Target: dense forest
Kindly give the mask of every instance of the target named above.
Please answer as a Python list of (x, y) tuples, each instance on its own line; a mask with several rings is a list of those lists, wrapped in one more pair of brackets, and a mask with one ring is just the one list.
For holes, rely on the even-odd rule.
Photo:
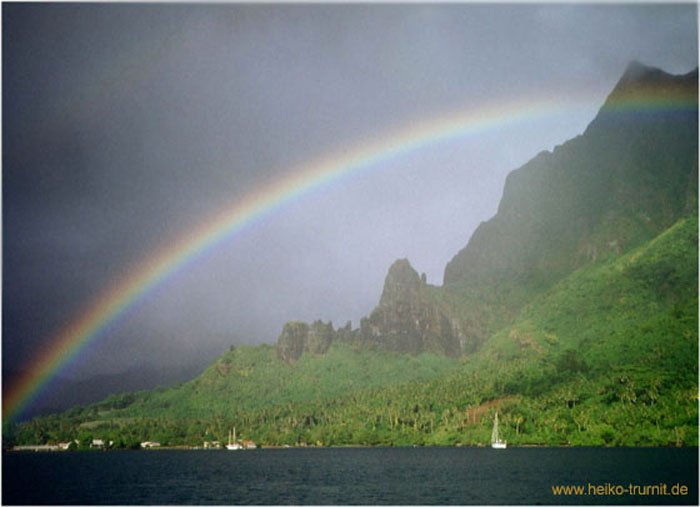
[(528, 305), (514, 324), (495, 334), (478, 353), (458, 359), (426, 353), (416, 356), (388, 352), (371, 345), (335, 343), (324, 355), (305, 355), (292, 366), (278, 358), (274, 346), (241, 346), (232, 349), (196, 379), (175, 388), (111, 396), (102, 402), (5, 428), (5, 444), (70, 441), (77, 440), (87, 449), (94, 437), (113, 442), (116, 448), (137, 448), (142, 441), (155, 440), (164, 445), (201, 446), (204, 441), (225, 441), (231, 427), (237, 427), (239, 437), (264, 445), (482, 445), (488, 443), (494, 413), (498, 410), (502, 433), (511, 445), (698, 445), (697, 366), (697, 215), (682, 220), (657, 238), (623, 256), (575, 272)]
[(204, 442), (225, 441), (234, 426), (240, 439), (267, 446), (304, 445), (484, 445), (489, 442), (494, 415), (498, 413), (502, 437), (511, 445), (698, 446), (698, 152), (697, 71), (678, 77), (633, 62), (585, 132), (550, 152), (543, 152), (508, 176), (497, 215), (477, 228), (468, 243), (446, 266), (443, 287), (430, 286), (403, 258), (390, 267), (378, 307), (353, 330), (350, 324), (336, 330), (331, 323), (286, 323), (275, 345), (233, 347), (193, 380), (174, 387), (114, 395), (98, 403), (16, 424), (4, 422), (3, 446), (78, 442), (74, 447), (88, 449), (96, 438), (115, 448), (138, 448), (143, 441), (157, 441), (163, 446), (203, 446)]

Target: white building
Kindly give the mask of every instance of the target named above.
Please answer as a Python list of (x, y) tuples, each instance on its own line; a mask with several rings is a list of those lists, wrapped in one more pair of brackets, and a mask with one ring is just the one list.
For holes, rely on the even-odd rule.
[(244, 448), (247, 449), (255, 449), (257, 448), (256, 443), (250, 440), (245, 440), (241, 442)]

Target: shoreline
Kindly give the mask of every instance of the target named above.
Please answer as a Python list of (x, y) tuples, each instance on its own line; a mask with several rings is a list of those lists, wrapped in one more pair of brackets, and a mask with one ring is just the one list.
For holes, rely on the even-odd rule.
[[(227, 448), (205, 448), (201, 446), (194, 446), (180, 445), (133, 449), (119, 448), (87, 449), (65, 449), (57, 445), (45, 444), (43, 445), (22, 445), (2, 450), (3, 452), (14, 453), (43, 453), (66, 452), (79, 452), (83, 453), (98, 452), (133, 451), (145, 452), (175, 450), (200, 451), (227, 451)], [(489, 449), (490, 445), (411, 445), (407, 446), (385, 445), (369, 445), (354, 444), (350, 445), (330, 446), (308, 445), (262, 445), (252, 449), (240, 449), (240, 451), (249, 452), (260, 450), (316, 449), (378, 449), (401, 448), (405, 449), (416, 448), (437, 448), (444, 449), (451, 448), (474, 449)], [(594, 446), (582, 446), (566, 444), (557, 445), (541, 444), (523, 444), (510, 446), (507, 449), (562, 448), (598, 448), (602, 449), (623, 448), (631, 449), (672, 448), (698, 448), (698, 446)]]

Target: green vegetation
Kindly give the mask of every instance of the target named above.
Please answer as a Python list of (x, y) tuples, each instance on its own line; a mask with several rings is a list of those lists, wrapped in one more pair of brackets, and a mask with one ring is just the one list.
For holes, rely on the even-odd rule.
[(502, 436), (512, 445), (698, 445), (698, 322), (697, 107), (649, 114), (619, 114), (614, 105), (644, 91), (654, 101), (680, 91), (689, 98), (697, 98), (697, 72), (676, 77), (651, 69), (647, 81), (622, 80), (585, 133), (548, 153), (543, 152), (508, 177), (497, 215), (477, 228), (467, 246), (446, 266), (444, 287), (429, 287), (404, 258), (390, 267), (379, 306), (353, 330), (349, 324), (335, 331), (330, 323), (287, 323), (276, 346), (233, 348), (194, 380), (173, 388), (113, 396), (97, 404), (3, 428), (4, 445), (52, 443), (77, 439), (85, 448), (93, 437), (113, 441), (116, 447), (137, 447), (140, 441), (153, 440), (172, 445), (201, 445), (203, 441), (224, 440), (233, 425), (241, 438), (269, 445), (481, 445), (488, 442), (494, 413), (498, 410)]
[(178, 387), (113, 396), (97, 404), (5, 428), (5, 438), (14, 443), (58, 442), (76, 439), (85, 444), (94, 437), (114, 441), (116, 447), (134, 447), (146, 439), (172, 445), (201, 445), (204, 440), (225, 440), (231, 426), (237, 426), (239, 437), (270, 445), (297, 444), (348, 445), (480, 445), (488, 442), (494, 410), (499, 410), (502, 433), (511, 445), (698, 445), (697, 362), (698, 216), (683, 219), (658, 237), (627, 253), (578, 270), (526, 304), (512, 324), (494, 333), (478, 351), (459, 360), (428, 354), (415, 356), (396, 354), (367, 346), (333, 343), (325, 355), (305, 354), (291, 366), (277, 357), (274, 346), (242, 346), (229, 351), (197, 378)]

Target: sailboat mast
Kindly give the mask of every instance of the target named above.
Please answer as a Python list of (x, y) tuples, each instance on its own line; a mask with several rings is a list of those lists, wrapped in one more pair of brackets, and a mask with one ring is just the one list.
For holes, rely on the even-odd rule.
[(498, 415), (496, 411), (495, 415), (494, 424), (492, 432), (492, 436), (491, 439), (492, 443), (496, 442), (499, 440), (498, 429)]

